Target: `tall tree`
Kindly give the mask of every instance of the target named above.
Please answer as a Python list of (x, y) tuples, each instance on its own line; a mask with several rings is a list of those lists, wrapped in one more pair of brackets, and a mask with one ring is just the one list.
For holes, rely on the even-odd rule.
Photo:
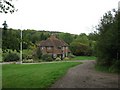
[(20, 30), (17, 30), (7, 29), (8, 26), (6, 22), (3, 23), (2, 36), (2, 50), (5, 51), (9, 49), (13, 50), (14, 51), (15, 50), (19, 52), (20, 48), (19, 44), (20, 46)]
[[(112, 68), (118, 65), (119, 64), (120, 66), (120, 53), (119, 55), (120, 47), (119, 49), (120, 45), (120, 40), (118, 40), (118, 37), (120, 37), (120, 33), (119, 29), (120, 23), (120, 12), (116, 11), (112, 12), (113, 11), (110, 11), (106, 13), (105, 14), (101, 20), (100, 24), (98, 25), (98, 29), (96, 30), (100, 31), (98, 33), (97, 48), (97, 56), (98, 58), (97, 63), (100, 65), (105, 66), (111, 68), (112, 66)], [(113, 14), (114, 13), (116, 14)]]
[(8, 26), (5, 20), (3, 24), (3, 29), (6, 30), (7, 30)]

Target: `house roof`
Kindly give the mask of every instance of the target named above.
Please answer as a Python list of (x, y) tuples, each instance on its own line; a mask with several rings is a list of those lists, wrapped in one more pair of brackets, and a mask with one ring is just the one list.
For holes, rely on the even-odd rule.
[(69, 45), (62, 40), (58, 39), (53, 35), (51, 35), (48, 39), (40, 42), (39, 46), (52, 46), (56, 47), (63, 46), (67, 46)]

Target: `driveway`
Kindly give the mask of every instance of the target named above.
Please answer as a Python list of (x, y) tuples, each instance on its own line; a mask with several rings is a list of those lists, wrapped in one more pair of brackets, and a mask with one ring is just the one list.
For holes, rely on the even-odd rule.
[(65, 76), (61, 78), (54, 84), (53, 84), (51, 88), (118, 88), (118, 75), (116, 74), (105, 73), (96, 71), (95, 70), (94, 68), (95, 62), (94, 60), (86, 60), (80, 61), (79, 59), (79, 61), (84, 63), (69, 69)]

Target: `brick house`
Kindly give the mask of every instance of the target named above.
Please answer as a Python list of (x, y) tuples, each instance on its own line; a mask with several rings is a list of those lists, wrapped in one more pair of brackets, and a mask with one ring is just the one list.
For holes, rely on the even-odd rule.
[(40, 42), (39, 46), (41, 50), (42, 54), (50, 54), (53, 58), (60, 57), (62, 59), (68, 56), (68, 53), (70, 53), (70, 51), (68, 47), (68, 44), (66, 43), (62, 40), (56, 38), (55, 35), (51, 35), (47, 40), (44, 40)]

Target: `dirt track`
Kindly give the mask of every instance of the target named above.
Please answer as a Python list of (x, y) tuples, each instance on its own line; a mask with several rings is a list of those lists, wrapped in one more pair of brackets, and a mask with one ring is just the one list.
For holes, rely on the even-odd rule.
[(104, 73), (95, 71), (94, 67), (95, 61), (93, 60), (86, 60), (82, 61), (84, 63), (82, 64), (81, 64), (68, 70), (67, 74), (56, 82), (57, 83), (53, 84), (51, 88), (118, 88), (118, 75), (114, 74)]

